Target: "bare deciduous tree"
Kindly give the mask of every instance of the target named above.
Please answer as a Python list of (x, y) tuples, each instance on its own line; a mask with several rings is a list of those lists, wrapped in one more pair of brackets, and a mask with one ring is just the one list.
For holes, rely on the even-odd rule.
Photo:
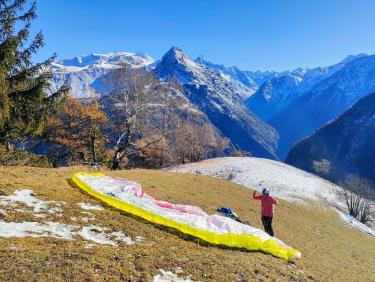
[(341, 185), (347, 189), (341, 195), (345, 201), (350, 215), (358, 220), (363, 223), (369, 223), (374, 221), (375, 217), (375, 212), (373, 208), (369, 199), (372, 190), (372, 183), (365, 179), (360, 178), (354, 175), (349, 175), (343, 184)]
[(215, 133), (213, 128), (210, 124), (197, 125), (191, 124), (187, 122), (180, 126), (176, 133), (175, 149), (175, 153), (177, 162), (182, 163), (196, 162), (201, 160), (207, 158), (217, 157), (223, 154), (223, 151), (227, 148), (229, 144), (228, 140), (222, 138)]
[(238, 149), (234, 151), (233, 150), (232, 156), (235, 157), (247, 157), (251, 156), (251, 153), (249, 152)]
[(135, 164), (148, 167), (154, 165), (158, 167), (172, 164), (198, 161), (205, 158), (221, 156), (228, 145), (228, 140), (220, 137), (208, 120), (201, 116), (197, 110), (191, 106), (182, 93), (184, 88), (175, 80), (167, 81), (161, 81), (155, 77), (154, 73), (140, 68), (135, 69), (126, 66), (113, 71), (107, 78), (108, 94), (102, 98), (102, 103), (112, 126), (109, 136), (116, 145), (112, 163), (112, 169), (118, 169), (122, 160), (129, 160), (128, 165)]
[[(148, 72), (141, 68), (137, 69), (133, 69), (128, 66), (125, 66), (112, 72), (107, 79), (107, 84), (111, 92), (103, 99), (106, 111), (111, 120), (113, 125), (112, 134), (117, 136), (116, 147), (112, 164), (112, 169), (117, 169), (122, 159), (145, 149), (162, 141), (169, 132), (170, 129), (168, 124), (173, 106), (171, 102), (171, 92), (175, 91), (174, 87), (167, 83), (160, 82), (155, 76), (153, 72)], [(142, 146), (137, 145), (138, 140), (143, 140)], [(149, 136), (159, 136), (159, 138), (146, 138)]]

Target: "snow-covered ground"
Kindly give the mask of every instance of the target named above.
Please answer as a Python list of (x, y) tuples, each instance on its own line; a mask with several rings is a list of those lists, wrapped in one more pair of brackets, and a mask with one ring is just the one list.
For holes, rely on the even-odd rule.
[[(260, 192), (265, 187), (270, 188), (272, 195), (290, 202), (301, 204), (308, 204), (307, 200), (316, 201), (340, 210), (345, 210), (345, 204), (340, 195), (343, 191), (341, 187), (314, 175), (283, 163), (267, 159), (248, 157), (228, 157), (205, 160), (200, 162), (177, 166), (165, 169), (167, 171), (173, 172), (188, 173), (200, 175), (206, 175), (229, 180), (243, 186)], [(375, 231), (371, 233), (371, 229), (353, 218), (343, 217), (341, 211), (341, 217), (347, 224), (360, 230), (365, 233), (375, 236)]]
[(229, 157), (225, 158), (218, 158), (169, 168), (166, 170), (174, 172), (191, 173), (201, 175), (206, 175), (229, 180), (233, 182), (260, 192), (265, 187), (270, 188), (271, 194), (279, 198), (292, 202), (302, 203), (306, 200), (324, 201), (334, 205), (341, 204), (339, 194), (342, 190), (340, 187), (316, 176), (305, 172), (294, 167), (275, 161), (267, 159), (248, 157)]
[(375, 237), (375, 230), (363, 224), (351, 216), (339, 210), (336, 211), (340, 214), (340, 218), (350, 226), (370, 235), (374, 237)]
[[(25, 237), (50, 237), (68, 240), (72, 240), (78, 237), (78, 236), (85, 240), (93, 243), (87, 244), (87, 248), (91, 248), (98, 244), (110, 245), (116, 248), (120, 242), (127, 245), (132, 245), (143, 240), (143, 237), (137, 236), (134, 240), (121, 231), (113, 231), (108, 228), (94, 225), (82, 226), (76, 224), (72, 225), (55, 221), (36, 221), (8, 222), (0, 219), (0, 237), (7, 238), (16, 237), (20, 238)], [(38, 198), (32, 190), (26, 189), (16, 191), (11, 195), (6, 195), (0, 196), (0, 214), (3, 216), (14, 213), (27, 213), (36, 218), (44, 218), (50, 215), (61, 217), (64, 212), (64, 208), (68, 203), (55, 201), (44, 201)], [(92, 205), (88, 203), (78, 203), (82, 210), (80, 215), (89, 215), (90, 218), (84, 216), (71, 218), (72, 221), (77, 221), (86, 222), (90, 220), (95, 220), (95, 216), (86, 210), (99, 211), (103, 211), (102, 207)]]

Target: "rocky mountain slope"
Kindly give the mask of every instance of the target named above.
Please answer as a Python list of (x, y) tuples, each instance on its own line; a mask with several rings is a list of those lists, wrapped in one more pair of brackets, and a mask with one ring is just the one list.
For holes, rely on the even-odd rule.
[(215, 71), (201, 64), (197, 63), (192, 60), (178, 48), (172, 47), (163, 57), (160, 63), (156, 66), (155, 71), (158, 76), (163, 79), (169, 79), (175, 76), (185, 89), (185, 94), (189, 101), (207, 115), (210, 120), (236, 147), (251, 152), (253, 155), (276, 159), (275, 150), (277, 145), (278, 135), (276, 131), (257, 117), (245, 107), (244, 100), (251, 95), (251, 91), (244, 85), (221, 73)]
[(286, 158), (286, 162), (307, 171), (312, 171), (313, 161), (318, 161), (325, 159), (329, 161), (331, 165), (331, 169), (327, 176), (335, 180), (342, 180), (346, 174), (356, 174), (361, 177), (375, 181), (375, 92), (361, 99), (348, 110), (336, 119), (317, 130), (310, 136), (297, 143), (291, 150)]
[(260, 81), (255, 81), (252, 76), (248, 73), (240, 70), (240, 69), (235, 66), (230, 67), (226, 67), (223, 65), (213, 63), (207, 60), (202, 56), (200, 56), (194, 60), (197, 63), (205, 66), (211, 69), (221, 73), (225, 75), (227, 75), (236, 80), (240, 82), (246, 86), (254, 93), (257, 89), (259, 85)]
[(246, 104), (248, 108), (253, 110), (259, 117), (266, 121), (270, 119), (288, 104), (290, 104), (299, 94), (297, 89), (303, 78), (292, 74), (288, 74), (278, 77), (274, 78), (263, 83), (255, 94), (248, 99), (247, 98)]

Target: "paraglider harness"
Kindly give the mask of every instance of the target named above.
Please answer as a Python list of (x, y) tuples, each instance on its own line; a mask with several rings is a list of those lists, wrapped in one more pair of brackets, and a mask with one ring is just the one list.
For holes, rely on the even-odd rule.
[(100, 170), (102, 166), (103, 165), (99, 162), (94, 162), (90, 164), (90, 167), (95, 170)]
[(237, 221), (238, 222), (245, 224), (249, 224), (249, 222), (248, 221), (244, 221), (240, 220), (240, 219), (237, 214), (230, 209), (231, 208), (219, 207), (216, 211), (226, 217), (228, 217), (232, 219)]

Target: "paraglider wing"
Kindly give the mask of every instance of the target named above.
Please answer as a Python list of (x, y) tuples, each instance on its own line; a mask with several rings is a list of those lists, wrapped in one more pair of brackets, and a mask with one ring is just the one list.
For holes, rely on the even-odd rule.
[(198, 207), (189, 205), (181, 205), (155, 199), (143, 191), (140, 184), (125, 179), (109, 177), (99, 173), (76, 173), (72, 179), (80, 188), (89, 194), (115, 208), (140, 217), (154, 223), (173, 228), (190, 235), (196, 237), (213, 244), (233, 247), (244, 248), (249, 250), (262, 251), (287, 260), (293, 260), (301, 257), (300, 252), (288, 246), (278, 239), (270, 236), (261, 230), (226, 217), (215, 214), (210, 216)]

